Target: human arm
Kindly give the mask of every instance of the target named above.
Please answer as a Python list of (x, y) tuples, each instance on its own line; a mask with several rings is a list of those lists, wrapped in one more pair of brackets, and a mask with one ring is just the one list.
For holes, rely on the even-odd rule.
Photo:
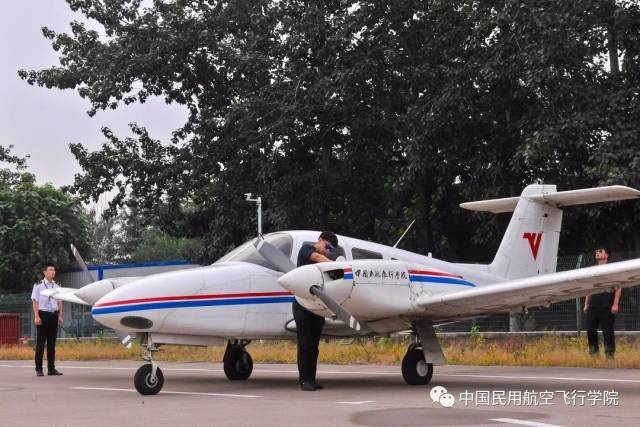
[(583, 311), (585, 312), (583, 313), (587, 313), (589, 307), (590, 299), (590, 295), (586, 295), (585, 300), (584, 307)]
[(622, 289), (620, 288), (616, 288), (615, 291), (613, 304), (611, 308), (611, 313), (616, 315), (619, 311), (619, 304), (621, 296)]
[(36, 300), (32, 300), (32, 307), (34, 315), (34, 320), (36, 325), (40, 325), (41, 323), (41, 319), (39, 315), (39, 305), (37, 301)]
[(36, 284), (33, 289), (31, 297), (32, 303), (32, 308), (34, 316), (34, 321), (36, 325), (40, 325), (41, 323), (41, 319), (39, 315), (39, 305), (38, 301), (39, 293), (38, 287)]
[(327, 262), (331, 261), (330, 259), (323, 255), (317, 252), (313, 252), (309, 257), (310, 260), (317, 263), (320, 262)]
[(63, 322), (63, 311), (64, 305), (63, 301), (58, 301), (57, 306), (58, 304), (58, 321), (61, 325)]

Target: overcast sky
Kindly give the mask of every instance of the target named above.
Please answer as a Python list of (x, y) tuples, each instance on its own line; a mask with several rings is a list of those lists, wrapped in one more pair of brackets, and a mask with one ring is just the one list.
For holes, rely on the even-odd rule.
[(3, 10), (0, 16), (0, 146), (14, 145), (14, 154), (31, 156), (28, 162), (29, 171), (35, 174), (39, 183), (50, 182), (58, 186), (72, 184), (74, 174), (81, 170), (68, 148), (69, 143), (83, 143), (90, 151), (98, 149), (104, 140), (100, 131), (101, 126), (109, 126), (119, 136), (130, 136), (128, 123), (135, 122), (148, 128), (153, 138), (167, 141), (172, 131), (185, 122), (186, 111), (178, 106), (167, 106), (162, 99), (154, 99), (142, 105), (136, 104), (121, 107), (116, 110), (101, 111), (91, 118), (86, 113), (90, 105), (73, 90), (64, 91), (30, 86), (17, 77), (17, 69), (37, 69), (59, 64), (57, 54), (41, 33), (41, 27), (46, 26), (57, 32), (69, 32), (69, 21), (83, 20), (81, 15), (74, 14), (64, 0), (10, 0), (3, 3)]

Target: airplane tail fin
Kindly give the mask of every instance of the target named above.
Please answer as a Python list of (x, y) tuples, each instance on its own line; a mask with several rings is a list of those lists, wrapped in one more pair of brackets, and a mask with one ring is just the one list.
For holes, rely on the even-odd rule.
[(557, 257), (562, 218), (562, 208), (568, 206), (640, 198), (640, 191), (625, 186), (613, 186), (557, 192), (555, 185), (534, 184), (527, 186), (519, 197), (515, 197), (462, 203), (461, 207), (470, 210), (496, 213), (513, 212), (512, 217), (493, 261), (489, 266), (489, 272), (508, 279), (514, 279), (556, 272)]

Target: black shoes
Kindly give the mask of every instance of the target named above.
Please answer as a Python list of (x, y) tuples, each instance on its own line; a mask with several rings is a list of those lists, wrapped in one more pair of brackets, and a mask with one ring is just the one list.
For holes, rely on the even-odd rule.
[(42, 370), (36, 370), (36, 376), (44, 376), (44, 374)]
[(48, 371), (48, 375), (52, 375), (57, 376), (63, 375), (63, 374), (54, 368)]
[(302, 381), (300, 384), (301, 389), (304, 391), (313, 391), (325, 388), (323, 386), (314, 381)]
[(301, 390), (306, 391), (315, 391), (316, 389), (315, 385), (312, 382), (308, 381), (304, 381), (300, 383), (300, 386)]

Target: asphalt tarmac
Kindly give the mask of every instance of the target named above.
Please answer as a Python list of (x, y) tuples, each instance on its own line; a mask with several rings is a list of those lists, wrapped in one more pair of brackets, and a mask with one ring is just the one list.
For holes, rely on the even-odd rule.
[(36, 377), (32, 363), (28, 361), (0, 361), (0, 426), (104, 426), (125, 425), (148, 426), (331, 426), (354, 425), (387, 427), (396, 426), (597, 426), (640, 426), (640, 370), (563, 368), (450, 366), (437, 367), (430, 386), (409, 386), (404, 383), (399, 367), (368, 365), (323, 365), (319, 366), (318, 379), (326, 389), (304, 393), (297, 386), (297, 371), (294, 365), (255, 365), (252, 377), (247, 381), (227, 381), (219, 363), (160, 363), (165, 379), (163, 391), (157, 396), (140, 396), (133, 387), (133, 375), (141, 363), (127, 361), (59, 362), (57, 368), (65, 374), (60, 377)]

